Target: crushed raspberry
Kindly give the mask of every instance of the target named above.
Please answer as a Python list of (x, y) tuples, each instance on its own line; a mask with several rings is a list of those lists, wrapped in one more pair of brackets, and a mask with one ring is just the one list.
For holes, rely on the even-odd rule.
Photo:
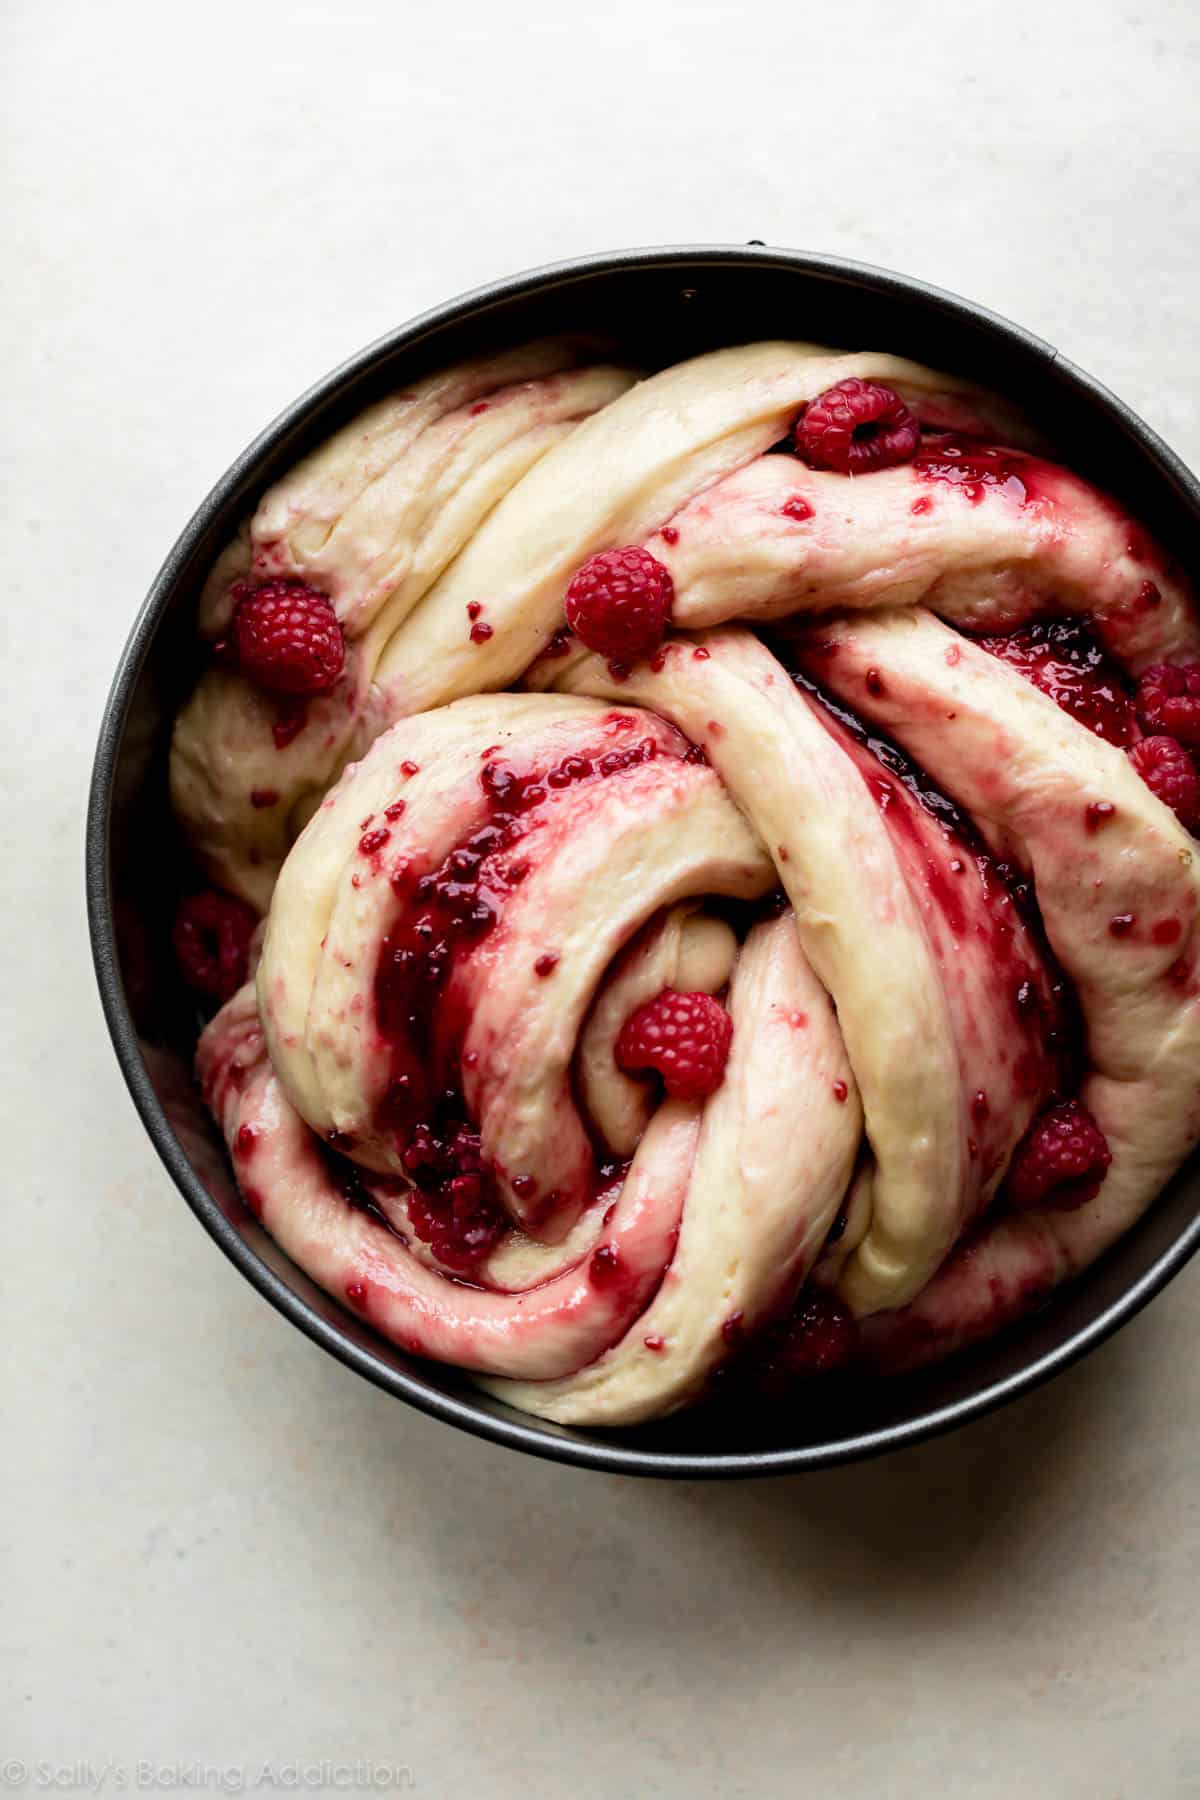
[(674, 592), (672, 577), (664, 565), (642, 547), (632, 546), (603, 552), (589, 559), (575, 574), (566, 592), (565, 609), (568, 624), (589, 649), (625, 665), (652, 655), (661, 644), (673, 604)]
[(239, 583), (233, 626), (233, 636), (239, 663), (246, 676), (265, 690), (292, 696), (309, 696), (326, 692), (335, 685), (344, 665), (344, 639), (331, 603), (323, 595), (296, 581), (278, 580), (251, 589)]
[(917, 420), (895, 391), (879, 383), (851, 377), (826, 390), (808, 405), (793, 428), (796, 454), (811, 467), (846, 474), (860, 474), (910, 462), (920, 445), (920, 428)]
[(619, 1277), (621, 1272), (620, 1256), (616, 1248), (610, 1244), (601, 1244), (591, 1256), (588, 1267), (589, 1279), (593, 1285), (600, 1287), (613, 1285)]
[(1200, 747), (1200, 662), (1177, 665), (1160, 664), (1147, 669), (1138, 683), (1136, 701), (1138, 715), (1148, 735), (1165, 734), (1192, 748)]
[(617, 1040), (616, 1062), (626, 1072), (654, 1070), (662, 1077), (668, 1096), (683, 1100), (699, 1100), (713, 1093), (722, 1082), (732, 1036), (732, 1022), (724, 1007), (710, 995), (665, 989), (652, 1001), (636, 1010), (626, 1021)]
[(1128, 745), (1135, 734), (1133, 707), (1123, 685), (1120, 670), (1108, 659), (1087, 626), (1076, 619), (1037, 623), (1010, 634), (984, 636), (975, 641), (991, 655), (1008, 663), (1074, 719), (1105, 740), (1122, 747)]
[(539, 659), (557, 659), (570, 653), (573, 634), (568, 626), (564, 626), (557, 629), (541, 652)]
[(1095, 1119), (1079, 1101), (1069, 1101), (1049, 1109), (1037, 1118), (1015, 1152), (1006, 1180), (1009, 1203), (1019, 1211), (1045, 1204), (1060, 1210), (1072, 1210), (1095, 1199), (1111, 1161), (1111, 1151)]
[(283, 752), (304, 729), (308, 721), (308, 711), (306, 701), (299, 696), (280, 700), (278, 714), (272, 725), (272, 733), (276, 749)]
[(768, 1399), (783, 1398), (802, 1381), (843, 1370), (853, 1359), (857, 1338), (856, 1325), (847, 1308), (832, 1295), (818, 1291), (803, 1292), (791, 1311), (751, 1339), (733, 1371), (737, 1386), (747, 1386)]
[(173, 945), (181, 972), (190, 986), (203, 995), (224, 1003), (246, 980), (249, 946), (257, 921), (251, 908), (233, 896), (212, 889), (185, 897), (178, 910), (173, 928)]
[(1182, 744), (1171, 736), (1157, 735), (1144, 738), (1128, 750), (1132, 765), (1158, 799), (1171, 808), (1189, 832), (1200, 834), (1200, 775), (1192, 758)]
[(1002, 447), (988, 444), (968, 435), (938, 433), (925, 438), (913, 462), (914, 475), (921, 480), (954, 489), (972, 506), (980, 505), (988, 495), (1003, 495), (1020, 507), (1036, 497), (1035, 475), (1036, 466), (1031, 459)]
[(494, 1248), (507, 1226), (507, 1219), (499, 1207), (483, 1165), (479, 1133), (463, 1120), (451, 1117), (417, 1124), (401, 1159), (415, 1190), (408, 1197), (408, 1216), (413, 1229), (446, 1267), (457, 1272), (468, 1272)]

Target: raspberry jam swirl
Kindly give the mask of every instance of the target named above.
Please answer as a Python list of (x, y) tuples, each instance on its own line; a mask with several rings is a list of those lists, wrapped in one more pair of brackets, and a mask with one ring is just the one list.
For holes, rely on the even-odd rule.
[[(171, 772), (176, 809), (215, 893), (188, 900), (176, 936), (183, 973), (222, 1005), (201, 1038), (197, 1068), (248, 1206), (294, 1261), (372, 1327), (409, 1352), (457, 1364), (513, 1404), (562, 1422), (620, 1426), (660, 1416), (718, 1391), (783, 1395), (838, 1368), (881, 1375), (949, 1354), (1019, 1318), (1129, 1229), (1200, 1138), (1199, 884), (1192, 831), (1200, 824), (1200, 621), (1180, 568), (1115, 501), (1045, 455), (1028, 426), (999, 397), (900, 359), (768, 342), (708, 354), (641, 381), (574, 344), (539, 345), (451, 370), (375, 407), (273, 488), (210, 576), (200, 612), (213, 660), (177, 724)], [(254, 912), (267, 922), (253, 980), (247, 944)]]

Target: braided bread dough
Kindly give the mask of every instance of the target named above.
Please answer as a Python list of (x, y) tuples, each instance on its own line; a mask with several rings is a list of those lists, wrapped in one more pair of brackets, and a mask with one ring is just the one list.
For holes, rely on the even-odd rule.
[[(862, 1355), (880, 1369), (904, 1368), (997, 1329), (1089, 1262), (1137, 1218), (1200, 1138), (1196, 845), (1126, 758), (972, 638), (1049, 617), (1084, 618), (1125, 676), (1200, 654), (1200, 620), (1186, 579), (1115, 502), (1042, 456), (1035, 436), (1000, 397), (893, 357), (773, 342), (719, 350), (641, 380), (570, 343), (540, 344), (431, 377), (353, 422), (270, 491), (205, 586), (200, 629), (212, 640), (227, 631), (239, 581), (289, 577), (329, 595), (347, 638), (347, 671), (278, 749), (279, 706), (226, 666), (207, 672), (175, 728), (171, 791), (189, 839), (210, 875), (269, 914), (259, 971), (204, 1032), (197, 1065), (250, 1205), (294, 1260), (400, 1346), (469, 1369), (513, 1404), (567, 1423), (634, 1424), (696, 1400), (738, 1339), (774, 1317), (806, 1283), (835, 1294), (858, 1320)], [(1065, 971), (1079, 1005), (1086, 1066), (1080, 1091), (1113, 1157), (1097, 1199), (1076, 1211), (1007, 1211), (997, 1200), (1016, 1146), (1057, 1090), (1053, 1031)], [(411, 1101), (463, 1110), (506, 1227), (464, 1279), (419, 1228), (395, 1089), (398, 1069)], [(673, 635), (652, 661), (617, 670), (562, 634), (564, 588), (589, 555), (644, 542), (674, 578)], [(704, 1101), (663, 1100), (615, 1064), (622, 1021), (670, 987), (725, 996), (734, 1034), (724, 1082)], [(852, 376), (887, 382), (927, 428), (915, 460), (854, 479), (773, 452), (807, 402)], [(386, 1031), (384, 976), (398, 927), (458, 855), (481, 934), (436, 951), (437, 1004)], [(1033, 882), (1037, 916), (1014, 901), (1019, 876)], [(1000, 443), (974, 458), (947, 432)]]

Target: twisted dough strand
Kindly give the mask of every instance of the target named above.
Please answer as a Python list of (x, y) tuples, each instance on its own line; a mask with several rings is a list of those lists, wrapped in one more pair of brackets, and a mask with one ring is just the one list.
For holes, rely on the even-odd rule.
[[(946, 942), (944, 911), (905, 864), (905, 842), (923, 816), (900, 790), (885, 811), (828, 715), (794, 686), (771, 653), (747, 631), (728, 629), (701, 636), (702, 659), (688, 641), (670, 645), (661, 669), (641, 668), (616, 681), (600, 658), (588, 656), (558, 676), (555, 685), (571, 692), (637, 698), (703, 745), (729, 791), (767, 844), (793, 906), (804, 951), (832, 997), (863, 1099), (867, 1136), (875, 1162), (859, 1197), (872, 1222), (841, 1272), (841, 1291), (857, 1313), (904, 1305), (920, 1291), (970, 1219), (981, 1211), (1048, 1086), (1044, 1069), (1022, 1092), (1016, 1081), (1021, 1052), (1037, 1055), (1037, 1042), (1011, 1013), (1010, 986), (1025, 979), (1046, 990), (1038, 953), (1020, 919), (1012, 918), (1004, 994), (995, 995), (992, 938), (975, 939), (968, 931), (996, 905), (1012, 914), (1003, 889), (988, 897), (973, 866), (947, 880), (962, 891), (963, 927)], [(931, 829), (922, 836), (919, 857), (958, 861), (962, 851)], [(988, 1120), (972, 1121), (972, 1099), (985, 1087), (989, 1095)], [(996, 1035), (1011, 1041), (1008, 1067), (997, 1067)], [(989, 1121), (1002, 1135), (979, 1145)], [(903, 809), (906, 831), (894, 830)]]

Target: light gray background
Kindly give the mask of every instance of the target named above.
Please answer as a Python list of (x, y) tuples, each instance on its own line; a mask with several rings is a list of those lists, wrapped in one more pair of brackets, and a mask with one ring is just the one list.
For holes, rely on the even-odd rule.
[(323, 1757), (408, 1765), (425, 1795), (807, 1795), (1102, 1800), (1200, 1794), (1196, 1268), (1114, 1342), (1048, 1390), (957, 1436), (873, 1466), (755, 1486), (654, 1486), (528, 1462), (404, 1411), (309, 1346), (242, 1283), (190, 1219), (138, 1127), (100, 1024), (82, 923), (81, 820), (96, 723), (120, 643), (164, 551), (211, 481), (258, 428), (327, 366), (421, 308), (500, 273), (598, 247), (755, 237), (874, 260), (944, 284), (1025, 322), (1119, 391), (1194, 462), (1200, 461), (1196, 340), (1199, 22), (1193, 0), (1075, 0), (1033, 7), (944, 0), (562, 5), (151, 3), (7, 0), (0, 29), (16, 247), (6, 266), (3, 612), (7, 1250), (0, 1264), (5, 1326), (1, 1756), (61, 1761), (166, 1761), (244, 1767)]

